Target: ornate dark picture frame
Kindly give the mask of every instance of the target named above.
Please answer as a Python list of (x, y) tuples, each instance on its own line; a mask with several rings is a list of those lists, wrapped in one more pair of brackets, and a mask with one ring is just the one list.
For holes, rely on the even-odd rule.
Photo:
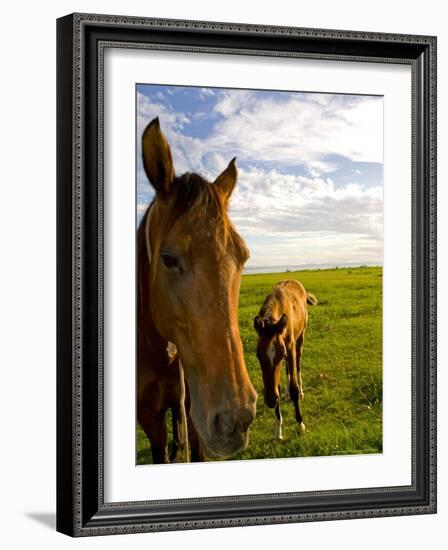
[[(72, 536), (83, 536), (179, 529), (185, 529), (432, 513), (436, 512), (436, 37), (280, 27), (83, 14), (73, 14), (57, 20), (57, 228), (58, 280), (57, 425), (57, 530)], [(225, 53), (404, 64), (412, 67), (412, 251), (412, 466), (412, 485), (327, 491), (154, 501), (136, 502), (108, 503), (104, 501), (102, 425), (103, 385), (103, 190), (102, 169), (103, 139), (102, 88), (104, 47), (115, 45), (127, 48), (149, 47), (177, 51)]]

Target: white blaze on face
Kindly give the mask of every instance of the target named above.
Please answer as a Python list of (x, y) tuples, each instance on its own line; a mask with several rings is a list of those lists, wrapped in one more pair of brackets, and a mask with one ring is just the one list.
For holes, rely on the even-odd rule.
[(267, 350), (267, 355), (269, 359), (272, 366), (274, 366), (275, 352), (275, 346), (274, 342), (271, 342), (268, 347)]

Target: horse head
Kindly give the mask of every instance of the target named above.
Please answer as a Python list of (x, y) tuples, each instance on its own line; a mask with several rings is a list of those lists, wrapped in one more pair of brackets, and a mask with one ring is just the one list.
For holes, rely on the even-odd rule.
[(268, 407), (273, 408), (276, 404), (280, 396), (280, 378), (282, 361), (287, 357), (287, 350), (285, 342), (285, 332), (287, 325), (287, 317), (284, 313), (277, 321), (270, 318), (263, 318), (258, 314), (254, 319), (254, 327), (258, 334), (257, 357), (261, 367), (264, 385), (264, 401)]

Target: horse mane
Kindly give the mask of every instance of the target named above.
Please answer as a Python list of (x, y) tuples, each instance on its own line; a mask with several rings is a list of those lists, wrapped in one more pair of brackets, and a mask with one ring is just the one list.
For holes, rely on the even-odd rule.
[(149, 297), (149, 289), (148, 285), (143, 283), (148, 282), (149, 274), (149, 261), (147, 251), (145, 236), (145, 229), (150, 210), (153, 203), (151, 203), (148, 207), (140, 223), (137, 231), (136, 248), (136, 255), (137, 295), (138, 299), (137, 304), (139, 315), (148, 309)]

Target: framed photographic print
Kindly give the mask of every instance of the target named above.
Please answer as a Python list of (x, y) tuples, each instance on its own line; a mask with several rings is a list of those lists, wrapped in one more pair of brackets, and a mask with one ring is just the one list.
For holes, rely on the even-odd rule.
[(57, 530), (75, 536), (430, 513), (436, 512), (436, 37), (82, 14), (72, 14), (57, 21), (58, 59), (58, 389)]

